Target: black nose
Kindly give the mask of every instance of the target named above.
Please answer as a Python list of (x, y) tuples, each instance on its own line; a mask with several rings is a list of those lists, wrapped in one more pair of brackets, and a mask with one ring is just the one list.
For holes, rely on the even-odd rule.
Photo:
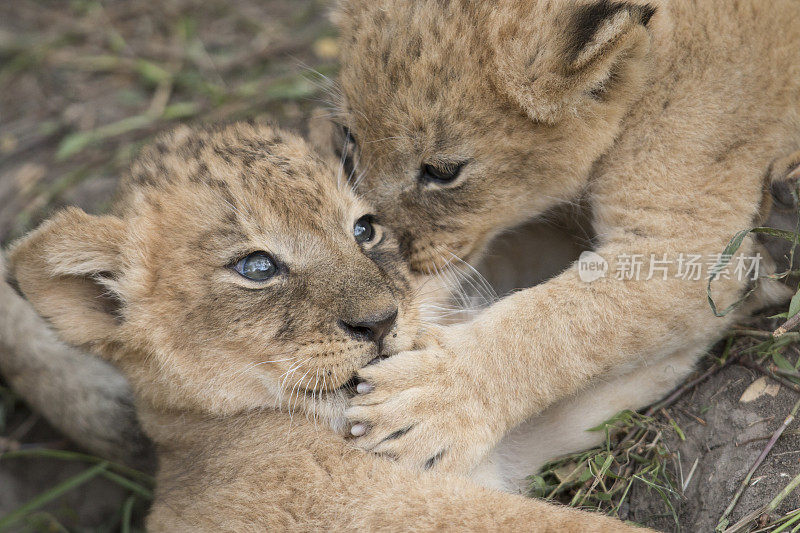
[(379, 317), (371, 317), (356, 321), (354, 320), (347, 321), (343, 320), (339, 320), (339, 325), (352, 337), (358, 340), (368, 340), (380, 343), (395, 324), (398, 312), (397, 307)]

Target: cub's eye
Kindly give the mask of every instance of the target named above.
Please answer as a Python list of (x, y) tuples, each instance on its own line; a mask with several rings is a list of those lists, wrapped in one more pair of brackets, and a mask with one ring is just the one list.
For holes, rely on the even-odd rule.
[(352, 176), (355, 168), (354, 160), (356, 147), (357, 143), (355, 137), (349, 128), (340, 124), (339, 127), (343, 139), (334, 135), (334, 152), (340, 160), (344, 170), (348, 176)]
[(239, 260), (233, 267), (236, 272), (248, 279), (254, 281), (265, 281), (272, 277), (278, 272), (278, 268), (274, 260), (265, 252), (258, 251), (251, 254)]
[(341, 156), (349, 151), (353, 150), (357, 145), (356, 139), (350, 128), (341, 124), (336, 124), (340, 133), (334, 133), (333, 138), (334, 149), (338, 156)]
[(465, 166), (466, 162), (461, 163), (437, 167), (429, 164), (425, 164), (421, 167), (419, 175), (419, 181), (423, 183), (448, 184), (452, 182), (458, 177)]
[(375, 237), (375, 229), (373, 225), (373, 217), (370, 215), (365, 215), (357, 220), (355, 224), (353, 233), (356, 241), (359, 243), (363, 243), (370, 242)]

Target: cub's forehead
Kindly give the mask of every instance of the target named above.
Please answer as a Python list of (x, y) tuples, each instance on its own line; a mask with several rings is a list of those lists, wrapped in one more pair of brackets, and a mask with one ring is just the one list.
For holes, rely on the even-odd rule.
[(122, 209), (141, 214), (144, 210), (193, 218), (223, 218), (241, 224), (248, 219), (256, 223), (267, 217), (275, 222), (279, 219), (302, 226), (311, 224), (321, 227), (349, 218), (351, 210), (358, 209), (357, 201), (349, 191), (338, 187), (335, 172), (297, 136), (268, 127), (249, 124), (235, 124), (230, 126), (199, 129), (184, 127), (160, 138), (144, 150), (132, 169), (122, 201)]
[(363, 137), (357, 139), (360, 143), (373, 142), (386, 138), (432, 136), (435, 128), (444, 131), (471, 120), (486, 69), (483, 64), (488, 61), (487, 43), (478, 33), (479, 2), (428, 0), (345, 0), (338, 15), (339, 26), (342, 33), (342, 55), (348, 59), (342, 66), (339, 78), (342, 100), (341, 105), (351, 128)]

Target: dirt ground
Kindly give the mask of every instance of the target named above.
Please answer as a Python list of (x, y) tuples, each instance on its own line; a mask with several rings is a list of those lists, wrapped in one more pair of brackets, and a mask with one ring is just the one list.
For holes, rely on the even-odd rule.
[[(302, 131), (311, 110), (326, 100), (319, 87), (321, 76), (336, 74), (334, 33), (326, 17), (326, 0), (103, 0), (17, 0), (0, 3), (0, 244), (5, 245), (63, 205), (77, 205), (93, 213), (108, 208), (117, 182), (141, 144), (180, 121), (200, 122), (269, 117), (284, 126)], [(771, 434), (779, 427), (800, 395), (786, 384), (746, 404), (739, 401), (744, 391), (763, 374), (735, 364), (722, 369), (653, 416), (660, 453), (674, 488), (668, 496), (674, 515), (656, 489), (634, 480), (616, 512), (623, 518), (669, 531), (712, 531)], [(132, 484), (104, 474), (77, 485), (75, 480), (95, 466), (97, 460), (45, 452), (75, 450), (27, 408), (0, 382), (0, 449), (18, 449), (26, 453), (0, 456), (0, 531), (4, 517), (26, 505), (11, 530), (54, 531), (126, 531), (139, 529), (147, 504), (146, 480)], [(800, 471), (800, 440), (793, 422), (755, 473), (731, 517), (731, 524), (773, 499)], [(800, 506), (797, 493), (789, 495), (771, 514), (773, 521)], [(790, 345), (780, 350), (793, 366), (798, 358), (797, 349)], [(775, 325), (761, 323), (760, 331)]]
[[(665, 437), (667, 446), (674, 456), (672, 468), (678, 487), (686, 486), (674, 501), (682, 532), (712, 531), (747, 473), (765, 447), (774, 430), (781, 425), (798, 399), (798, 393), (782, 386), (774, 397), (767, 393), (747, 404), (739, 402), (743, 392), (762, 375), (735, 364), (719, 372), (702, 385), (687, 394), (668, 410), (685, 435), (685, 442), (674, 432), (668, 432)], [(770, 501), (800, 472), (800, 434), (785, 435), (777, 441), (764, 463), (756, 470), (748, 487), (731, 516), (731, 524)], [(679, 530), (674, 520), (658, 497), (640, 484), (633, 487), (630, 510), (626, 518), (666, 531)], [(800, 507), (800, 494), (796, 490), (774, 511), (776, 516)], [(795, 429), (797, 424), (792, 424), (787, 431)], [(693, 477), (689, 476), (696, 462)]]

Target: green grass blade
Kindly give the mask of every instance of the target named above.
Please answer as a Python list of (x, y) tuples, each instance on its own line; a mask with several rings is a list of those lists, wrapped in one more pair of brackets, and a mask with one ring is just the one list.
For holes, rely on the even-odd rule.
[(0, 454), (0, 460), (18, 458), (46, 458), (71, 461), (84, 462), (98, 464), (105, 463), (111, 469), (130, 478), (136, 479), (141, 483), (148, 486), (153, 486), (155, 482), (153, 477), (140, 471), (115, 462), (107, 461), (98, 457), (73, 451), (42, 448), (34, 448), (36, 449), (17, 450)]
[(108, 462), (102, 462), (68, 479), (47, 491), (37, 496), (4, 517), (0, 519), (0, 531), (4, 530), (31, 512), (56, 499), (62, 495), (90, 480), (105, 470), (109, 464)]
[(787, 529), (791, 526), (800, 521), (800, 514), (797, 514), (789, 520), (785, 522), (779, 527), (774, 530), (773, 533), (779, 533)]
[[(731, 259), (741, 246), (746, 236), (751, 233), (756, 233), (765, 234), (777, 237), (796, 243), (800, 240), (800, 236), (797, 232), (788, 231), (765, 227), (756, 227), (751, 229), (743, 230), (735, 234), (723, 251), (718, 262), (711, 267), (707, 287), (707, 296), (708, 302), (716, 317), (724, 317), (737, 307), (755, 291), (755, 286), (742, 297), (732, 304), (721, 311), (718, 309), (711, 294), (711, 285), (719, 273), (729, 264)], [(800, 299), (798, 299), (797, 305), (800, 310)], [(791, 310), (789, 314), (791, 317)]]
[(121, 529), (121, 533), (131, 533), (132, 510), (136, 500), (136, 495), (131, 495), (124, 503), (122, 511)]
[(797, 291), (791, 299), (789, 309), (787, 314), (787, 318), (790, 318), (795, 315), (800, 311), (800, 291)]
[(113, 472), (107, 470), (101, 473), (106, 478), (129, 490), (143, 498), (149, 500), (153, 500), (153, 495), (152, 491), (139, 484)]

